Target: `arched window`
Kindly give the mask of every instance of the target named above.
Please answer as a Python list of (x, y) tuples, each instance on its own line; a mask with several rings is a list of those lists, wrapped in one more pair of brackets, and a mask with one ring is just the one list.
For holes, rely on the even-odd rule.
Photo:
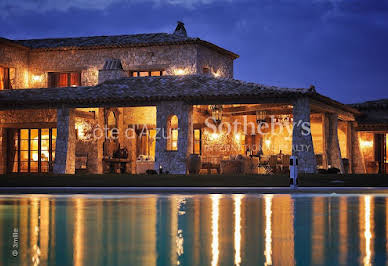
[(170, 151), (177, 151), (178, 149), (178, 117), (175, 115), (173, 115), (169, 117), (167, 121), (167, 150)]
[(118, 125), (117, 124), (116, 118), (114, 112), (110, 112), (108, 116), (108, 122), (107, 120), (108, 126), (108, 128), (114, 128)]

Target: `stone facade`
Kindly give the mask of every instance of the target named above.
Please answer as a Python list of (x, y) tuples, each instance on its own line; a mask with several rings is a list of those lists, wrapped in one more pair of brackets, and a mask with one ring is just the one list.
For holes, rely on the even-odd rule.
[(55, 123), (57, 120), (57, 109), (42, 109), (34, 110), (16, 110), (0, 111), (0, 128), (2, 124), (15, 124), (14, 128), (18, 125), (29, 124), (34, 124)]
[(55, 160), (54, 169), (54, 173), (59, 174), (75, 174), (75, 152), (76, 148), (75, 115), (74, 109), (61, 108), (57, 110), (58, 117), (57, 122), (57, 131), (58, 133), (56, 141)]
[(15, 77), (15, 88), (29, 88), (29, 77), (28, 70), (29, 66), (28, 62), (29, 58), (29, 49), (10, 45), (0, 43), (0, 67), (16, 68)]
[[(103, 172), (103, 165), (102, 161), (103, 157), (103, 148), (104, 138), (102, 137), (100, 138), (94, 139), (90, 146), (89, 145), (88, 160), (88, 172), (94, 174), (102, 174)], [(98, 110), (96, 110), (96, 118), (95, 122), (96, 124), (99, 128), (103, 128), (104, 126), (104, 112), (103, 108), (98, 108)]]
[(366, 168), (365, 163), (362, 152), (361, 151), (359, 139), (358, 134), (355, 127), (356, 127), (355, 122), (351, 122), (353, 123), (350, 123), (351, 135), (352, 155), (351, 159), (352, 165), (352, 173), (357, 174), (365, 174), (366, 172)]
[(344, 173), (344, 168), (341, 153), (338, 137), (338, 116), (339, 115), (331, 113), (325, 114), (325, 122), (326, 128), (325, 126), (326, 134), (325, 132), (326, 140), (326, 146), (327, 162), (328, 166), (334, 167), (339, 169), (341, 173)]
[(311, 133), (307, 130), (310, 129), (310, 102), (309, 98), (303, 97), (295, 100), (293, 107), (293, 117), (294, 121), (292, 145), (293, 145), (292, 154), (293, 156), (297, 156), (298, 160), (298, 173), (315, 173), (317, 165), (314, 150), (313, 142)]
[[(37, 76), (42, 78), (39, 80), (30, 82), (30, 88), (38, 88), (47, 87), (48, 77), (48, 72), (81, 71), (81, 81), (83, 86), (93, 86), (98, 84), (98, 72), (103, 66), (106, 60), (112, 58), (120, 59), (124, 70), (127, 72), (134, 70), (142, 70), (146, 71), (157, 70), (165, 70), (168, 75), (175, 75), (177, 69), (182, 69), (185, 74), (202, 74), (202, 66), (209, 66), (215, 73), (219, 73), (221, 77), (233, 78), (233, 60), (227, 56), (195, 44), (189, 44), (185, 45), (153, 46), (147, 47), (125, 48), (93, 49), (87, 50), (30, 51), (29, 70), (30, 76)], [(20, 86), (17, 88), (24, 88)]]
[[(155, 164), (155, 170), (158, 170), (161, 165), (164, 171), (168, 171), (172, 174), (186, 174), (188, 170), (186, 166), (188, 155), (191, 154), (193, 149), (192, 136), (193, 129), (192, 116), (193, 110), (192, 106), (179, 101), (173, 101), (169, 102), (162, 102), (157, 105), (157, 128), (161, 129), (156, 139)], [(178, 147), (177, 151), (167, 151), (167, 139), (165, 138), (167, 130), (167, 124), (168, 118), (175, 114), (178, 118), (178, 126), (179, 130), (178, 137)]]
[(203, 68), (208, 68), (211, 73), (209, 73), (218, 77), (233, 78), (233, 59), (219, 53), (216, 53), (207, 47), (197, 46), (197, 73), (203, 73)]

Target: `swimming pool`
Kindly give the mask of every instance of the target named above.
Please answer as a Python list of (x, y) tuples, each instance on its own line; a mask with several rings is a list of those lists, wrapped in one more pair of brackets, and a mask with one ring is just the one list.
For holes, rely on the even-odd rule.
[(181, 194), (150, 194), (146, 195), (132, 194), (130, 195), (18, 195), (0, 196), (0, 257), (4, 265), (182, 265), (386, 265), (388, 261), (388, 195), (286, 194), (203, 194), (197, 195)]

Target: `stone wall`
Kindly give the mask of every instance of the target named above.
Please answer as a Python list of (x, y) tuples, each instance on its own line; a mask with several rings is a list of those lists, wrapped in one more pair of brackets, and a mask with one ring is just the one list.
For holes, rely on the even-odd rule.
[(174, 74), (174, 68), (181, 68), (185, 70), (187, 74), (192, 73), (196, 73), (197, 68), (196, 57), (197, 52), (195, 45), (173, 45), (169, 46), (154, 46), (148, 47), (126, 48), (93, 49), (87, 50), (48, 51), (32, 51), (30, 55), (30, 73), (33, 75), (38, 75), (43, 77), (42, 81), (31, 84), (31, 88), (47, 87), (47, 72), (74, 71), (81, 71), (82, 86), (92, 86), (98, 84), (98, 70), (102, 69), (105, 61), (111, 58), (115, 58), (120, 59), (124, 70), (126, 71), (133, 70), (140, 70), (165, 69), (168, 74)]
[(76, 148), (75, 146), (76, 161), (78, 156), (82, 157), (87, 156), (87, 169), (89, 173), (97, 174), (102, 173), (102, 156), (103, 148), (102, 144), (104, 140), (103, 136), (100, 138), (96, 138), (99, 136), (94, 136), (94, 131), (97, 127), (102, 128), (104, 127), (104, 112), (102, 108), (96, 108), (92, 110), (95, 112), (95, 119), (82, 117), (75, 117), (75, 127), (79, 136), (80, 129), (84, 131), (83, 136), (80, 137), (76, 136)]
[(57, 128), (58, 135), (57, 133), (55, 156), (54, 173), (59, 174), (75, 174), (75, 155), (76, 141), (75, 118), (75, 114), (74, 109), (60, 108), (56, 111), (58, 115)]
[(366, 168), (364, 159), (363, 155), (361, 151), (358, 133), (355, 128), (356, 127), (355, 122), (352, 122), (350, 126), (351, 135), (352, 153), (351, 163), (352, 169), (352, 173), (357, 174), (365, 174), (366, 172)]
[(326, 145), (327, 163), (332, 167), (334, 167), (339, 169), (341, 173), (344, 173), (344, 169), (342, 159), (339, 141), (338, 136), (338, 114), (328, 113), (326, 114), (325, 115), (325, 126)]
[(314, 152), (314, 148), (311, 133), (307, 135), (308, 131), (306, 129), (310, 128), (310, 103), (309, 98), (299, 98), (295, 100), (293, 107), (293, 116), (295, 125), (293, 128), (293, 136), (292, 143), (293, 147), (292, 154), (293, 156), (297, 156), (299, 164), (298, 165), (298, 173), (315, 173), (317, 165), (315, 156)]
[[(182, 102), (176, 101), (169, 102), (162, 102), (157, 105), (157, 128), (161, 129), (156, 139), (155, 164), (155, 170), (158, 170), (161, 165), (164, 171), (168, 171), (172, 174), (186, 174), (187, 167), (186, 164), (188, 155), (192, 153), (192, 138), (193, 126), (192, 119), (193, 107)], [(178, 118), (178, 126), (179, 130), (178, 137), (178, 151), (167, 151), (167, 139), (162, 135), (166, 135), (167, 125), (167, 120), (172, 115), (176, 115)]]
[(15, 76), (15, 84), (16, 88), (29, 88), (28, 71), (28, 66), (29, 50), (21, 48), (0, 44), (0, 66), (5, 67), (14, 68), (16, 69)]
[(156, 124), (156, 108), (155, 106), (151, 106), (149, 107), (129, 107), (123, 108), (124, 121), (124, 125), (126, 129), (128, 125), (137, 125), (135, 124), (144, 125), (151, 125), (155, 126)]
[(0, 128), (2, 124), (18, 124), (22, 126), (27, 123), (42, 123), (57, 122), (57, 109), (46, 109), (30, 110), (16, 110), (0, 111)]
[(198, 46), (198, 68), (197, 73), (203, 73), (203, 68), (205, 67), (209, 68), (212, 73), (217, 76), (222, 77), (229, 78), (233, 78), (233, 59), (228, 56), (222, 54), (214, 51), (206, 47), (202, 46)]
[(81, 71), (81, 77), (82, 85), (87, 86), (92, 86), (97, 84), (99, 75), (98, 70), (102, 69), (104, 63), (107, 59), (114, 58), (120, 59), (123, 65), (123, 69), (127, 72), (131, 70), (166, 70), (168, 75), (175, 75), (177, 69), (183, 69), (185, 74), (193, 74), (197, 73), (201, 74), (203, 67), (208, 67), (215, 73), (222, 77), (233, 78), (233, 59), (216, 51), (200, 45), (190, 44), (179, 45), (159, 46), (119, 48), (93, 49), (71, 50), (56, 50), (50, 51), (32, 50), (15, 47), (2, 44), (0, 47), (0, 66), (11, 67), (16, 68), (16, 88), (42, 88), (48, 86), (48, 72)]

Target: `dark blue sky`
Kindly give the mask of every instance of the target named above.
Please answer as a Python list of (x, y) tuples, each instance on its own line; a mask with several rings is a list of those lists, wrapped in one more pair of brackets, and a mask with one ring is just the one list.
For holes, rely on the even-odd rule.
[(183, 20), (189, 35), (209, 41), (239, 54), (240, 58), (235, 61), (235, 78), (270, 85), (289, 87), (307, 87), (313, 83), (319, 92), (342, 102), (349, 103), (388, 97), (388, 0), (99, 0), (95, 1), (89, 0), (0, 0), (0, 36), (13, 39), (99, 35), (108, 35), (159, 32), (173, 32), (177, 20)]

